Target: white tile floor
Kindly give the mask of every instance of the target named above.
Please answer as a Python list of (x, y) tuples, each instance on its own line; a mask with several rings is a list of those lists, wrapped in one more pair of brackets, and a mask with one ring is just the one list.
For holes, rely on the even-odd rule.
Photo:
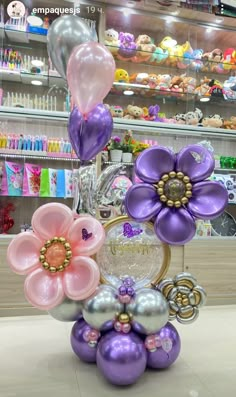
[(0, 318), (0, 397), (118, 397), (122, 396), (149, 397), (225, 397), (235, 396), (236, 386), (236, 345), (235, 341), (236, 315), (236, 305), (234, 306), (208, 307), (201, 310), (200, 318), (190, 326), (174, 324), (179, 330), (182, 341), (182, 348), (180, 356), (174, 365), (167, 370), (160, 372), (148, 370), (141, 378), (138, 383), (130, 387), (120, 389), (109, 384), (102, 378), (95, 365), (88, 365), (80, 362), (71, 350), (69, 337), (72, 324), (58, 322), (49, 316)]

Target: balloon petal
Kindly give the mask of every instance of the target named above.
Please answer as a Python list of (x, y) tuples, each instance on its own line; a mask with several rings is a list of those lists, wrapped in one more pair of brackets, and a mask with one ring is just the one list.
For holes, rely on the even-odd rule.
[(25, 232), (17, 235), (10, 243), (8, 247), (7, 254), (7, 260), (10, 267), (14, 272), (23, 275), (25, 275), (29, 273), (40, 265), (39, 258), (40, 254), (40, 250), (42, 246), (42, 242), (38, 238), (36, 235), (30, 232)]
[(93, 159), (105, 146), (111, 137), (113, 126), (113, 120), (110, 112), (104, 105), (100, 104), (87, 114), (87, 119), (85, 120), (83, 115), (76, 106), (70, 114), (70, 117), (68, 127), (68, 131), (71, 143), (74, 150), (77, 155), (81, 160), (85, 160), (87, 161)]
[(132, 186), (128, 191), (126, 195), (125, 202), (126, 209), (129, 216), (134, 219), (138, 221), (145, 221), (149, 220), (157, 214), (162, 208), (162, 204), (159, 200), (156, 190), (153, 186), (145, 183), (137, 184)]
[(217, 217), (223, 212), (226, 207), (228, 203), (228, 194), (226, 188), (221, 184), (217, 182), (211, 181), (205, 181), (194, 184), (192, 191), (193, 195), (187, 206), (188, 210), (192, 213), (192, 215), (198, 218), (209, 220)]
[(26, 298), (32, 305), (41, 310), (49, 310), (60, 304), (64, 300), (64, 294), (61, 276), (53, 275), (43, 269), (39, 268), (30, 273), (27, 277), (25, 281), (24, 289)]
[(175, 154), (169, 149), (165, 147), (158, 146), (154, 146), (148, 149), (147, 149), (139, 155), (136, 161), (135, 168), (136, 173), (139, 178), (145, 182), (152, 183), (159, 181), (162, 175), (174, 170), (175, 162)]
[(190, 145), (185, 147), (178, 153), (177, 157), (176, 166), (176, 170), (182, 172), (186, 175), (189, 176), (192, 182), (197, 182), (205, 179), (209, 177), (212, 173), (214, 169), (215, 164), (214, 159), (211, 153), (204, 147), (200, 145)]
[(63, 284), (65, 293), (70, 299), (77, 300), (82, 300), (88, 298), (95, 290), (99, 283), (100, 275), (99, 269), (95, 261), (88, 257), (84, 257), (80, 256), (72, 259), (71, 263), (71, 267), (68, 268), (63, 276)]
[(154, 225), (155, 229), (157, 235), (160, 240), (169, 244), (176, 245), (182, 245), (186, 243), (192, 239), (195, 234), (196, 228), (194, 220), (187, 210), (183, 208), (176, 209), (174, 208), (169, 208), (165, 207), (167, 208), (162, 209), (158, 216)]
[(80, 216), (73, 224), (70, 229), (68, 233), (68, 238), (73, 248), (73, 254), (76, 256), (84, 255), (86, 256), (90, 256), (96, 253), (100, 249), (104, 242), (105, 238), (105, 233), (104, 229), (102, 225), (99, 221), (94, 218), (90, 216)]
[(65, 236), (67, 232), (73, 221), (73, 217), (72, 212), (68, 206), (58, 203), (50, 203), (42, 206), (37, 209), (34, 213), (32, 219), (32, 226), (34, 231), (40, 238), (45, 240), (53, 238), (54, 236), (63, 237)]

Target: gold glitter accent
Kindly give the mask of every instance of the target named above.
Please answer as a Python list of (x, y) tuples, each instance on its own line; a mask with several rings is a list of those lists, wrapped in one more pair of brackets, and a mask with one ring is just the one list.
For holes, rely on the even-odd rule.
[(192, 190), (192, 184), (191, 183), (187, 183), (185, 187), (186, 187), (186, 190)]
[(175, 178), (176, 176), (176, 172), (175, 171), (171, 171), (169, 174), (170, 179), (171, 178)]
[(161, 180), (165, 182), (169, 180), (169, 175), (168, 174), (164, 174), (161, 179), (163, 179)]
[(174, 205), (176, 208), (180, 208), (181, 206), (181, 201), (175, 201)]
[(159, 195), (163, 195), (164, 191), (163, 188), (158, 188), (157, 192), (158, 192)]
[(178, 172), (177, 175), (176, 175), (178, 179), (183, 179), (184, 175), (182, 172)]
[(181, 200), (181, 202), (183, 205), (187, 204), (189, 200), (188, 199), (187, 197), (183, 197)]
[(189, 183), (190, 182), (190, 178), (188, 176), (184, 176), (183, 179), (184, 184), (185, 183)]
[(160, 198), (161, 203), (162, 202), (166, 202), (167, 201), (167, 197), (165, 195), (161, 195)]
[(192, 192), (191, 191), (188, 191), (185, 193), (185, 197), (190, 198), (192, 197)]
[(153, 185), (157, 190), (157, 192), (160, 197), (160, 201), (164, 203), (169, 207), (173, 207), (178, 208), (187, 204), (192, 196), (192, 185), (188, 176), (181, 172), (170, 171), (169, 174), (165, 174), (162, 176), (160, 181)]
[[(51, 273), (55, 273), (64, 271), (69, 265), (71, 260), (72, 256), (71, 246), (64, 237), (60, 237), (54, 236), (51, 240), (47, 240), (44, 245), (40, 250), (40, 253), (39, 260), (42, 264), (42, 267), (46, 270), (47, 270)], [(52, 266), (47, 262), (47, 258), (46, 256), (48, 248), (49, 248), (54, 244), (62, 244), (65, 249), (65, 258), (62, 263), (58, 266)]]
[(165, 184), (164, 181), (159, 181), (158, 183), (158, 187), (161, 188), (163, 188)]
[(172, 200), (168, 200), (167, 202), (167, 206), (172, 207), (174, 206), (174, 202)]

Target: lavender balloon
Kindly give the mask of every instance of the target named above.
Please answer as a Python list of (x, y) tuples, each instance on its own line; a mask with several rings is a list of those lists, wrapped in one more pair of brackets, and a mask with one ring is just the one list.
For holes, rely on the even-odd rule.
[(124, 334), (111, 331), (102, 337), (98, 345), (97, 354), (97, 366), (107, 380), (116, 385), (129, 385), (135, 383), (145, 370), (147, 361), (147, 352), (143, 342), (135, 333), (131, 332), (128, 334)]
[(82, 160), (88, 161), (95, 157), (105, 146), (111, 137), (113, 126), (113, 120), (109, 110), (103, 105), (99, 103), (92, 111), (88, 113), (86, 119), (76, 106), (70, 114), (68, 127), (68, 131), (70, 140), (73, 148), (78, 157)]
[(181, 344), (179, 335), (175, 327), (171, 324), (167, 323), (161, 330), (153, 335), (149, 335), (144, 342), (148, 352), (147, 355), (147, 365), (152, 368), (163, 369), (168, 367), (173, 364), (179, 355)]
[(226, 188), (218, 182), (205, 180), (212, 174), (214, 167), (214, 159), (211, 153), (204, 147), (200, 145), (189, 145), (181, 150), (176, 156), (169, 148), (158, 146), (154, 146), (142, 152), (136, 160), (135, 169), (136, 175), (145, 183), (138, 183), (132, 186), (128, 191), (126, 195), (125, 204), (128, 215), (137, 221), (142, 222), (154, 219), (154, 226), (157, 237), (162, 241), (169, 244), (178, 245), (183, 245), (189, 241), (194, 237), (196, 229), (195, 218), (206, 219), (213, 219), (219, 216), (224, 210), (228, 203), (228, 196)]
[(73, 350), (78, 357), (83, 361), (90, 363), (96, 362), (97, 343), (100, 336), (99, 332), (97, 330), (93, 330), (84, 320), (79, 320), (81, 321), (76, 322), (73, 327), (71, 333), (71, 345)]

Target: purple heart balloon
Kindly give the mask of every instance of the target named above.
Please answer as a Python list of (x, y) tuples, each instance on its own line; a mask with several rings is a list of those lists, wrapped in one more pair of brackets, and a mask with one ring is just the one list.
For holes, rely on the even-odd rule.
[(113, 120), (110, 111), (103, 105), (99, 103), (92, 111), (88, 113), (86, 119), (76, 106), (70, 114), (68, 129), (69, 136), (72, 146), (74, 150), (77, 155), (81, 160), (86, 161), (90, 160), (96, 156), (105, 146), (111, 137), (113, 126)]

